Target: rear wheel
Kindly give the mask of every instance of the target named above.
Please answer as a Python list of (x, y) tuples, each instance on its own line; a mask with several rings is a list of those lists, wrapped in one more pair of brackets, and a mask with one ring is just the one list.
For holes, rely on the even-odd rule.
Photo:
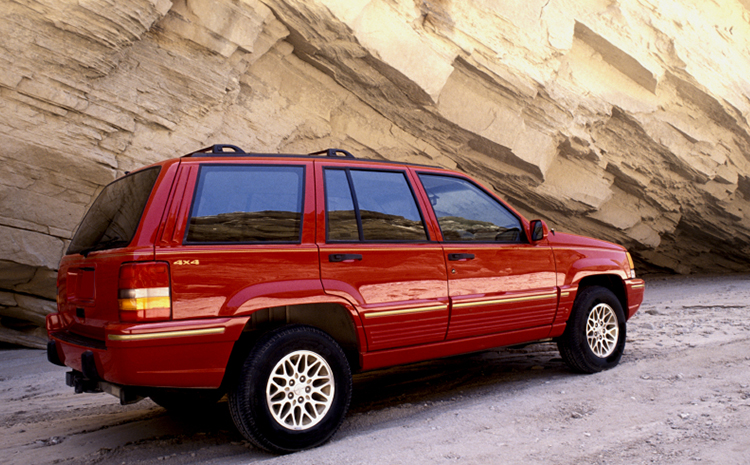
[(624, 351), (626, 332), (626, 324), (623, 311), (619, 299), (608, 289), (597, 286), (582, 289), (575, 300), (573, 307), (565, 332), (558, 342), (558, 347), (563, 359), (573, 370), (585, 373), (593, 373), (608, 369), (617, 365)]
[(229, 404), (232, 418), (240, 433), (256, 445), (271, 452), (286, 453), (317, 446), (328, 440), (340, 426), (348, 409), (351, 396), (352, 379), (349, 365), (341, 348), (329, 335), (315, 328), (304, 326), (290, 326), (271, 332), (260, 339), (248, 356), (242, 368), (237, 384), (229, 393)]

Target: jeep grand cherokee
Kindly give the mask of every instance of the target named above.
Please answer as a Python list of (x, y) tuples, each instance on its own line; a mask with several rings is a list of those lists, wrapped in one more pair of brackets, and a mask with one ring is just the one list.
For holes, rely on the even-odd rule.
[(598, 240), (551, 231), (542, 220), (528, 221), (482, 185), (463, 174), (434, 167), (355, 159), (347, 151), (332, 149), (307, 155), (249, 154), (234, 146), (218, 145), (131, 172), (105, 187), (85, 216), (60, 264), (58, 279), (58, 312), (47, 317), (49, 361), (72, 368), (65, 379), (78, 392), (110, 392), (124, 404), (148, 397), (168, 409), (193, 409), (216, 401), (226, 393), (233, 421), (243, 436), (261, 448), (282, 453), (317, 446), (330, 438), (342, 423), (350, 401), (353, 372), (537, 341), (556, 341), (564, 361), (575, 371), (591, 373), (616, 366), (624, 351), (627, 321), (643, 301), (644, 281), (636, 278), (631, 257), (623, 247)]

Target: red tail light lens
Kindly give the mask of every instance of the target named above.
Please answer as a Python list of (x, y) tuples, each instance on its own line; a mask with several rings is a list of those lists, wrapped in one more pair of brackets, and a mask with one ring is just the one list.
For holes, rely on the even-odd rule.
[(119, 313), (121, 322), (135, 322), (169, 320), (171, 316), (171, 300), (169, 267), (167, 262), (136, 262), (123, 264), (120, 268), (118, 297)]

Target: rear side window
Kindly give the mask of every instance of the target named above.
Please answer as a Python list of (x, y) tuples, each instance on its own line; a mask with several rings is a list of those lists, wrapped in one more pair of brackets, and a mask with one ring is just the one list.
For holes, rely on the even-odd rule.
[(438, 221), (445, 242), (494, 242), (513, 243), (522, 241), (521, 221), (506, 208), (484, 191), (466, 179), (441, 175), (432, 175), (421, 173), (419, 177), (428, 196)]
[(304, 184), (304, 166), (217, 165), (204, 165), (200, 169), (186, 237), (186, 243), (239, 243), (272, 242), (287, 243), (300, 241)]
[(67, 254), (81, 253), (85, 255), (92, 251), (109, 249), (127, 246), (132, 240), (149, 197), (154, 186), (161, 167), (153, 167), (123, 177), (106, 186), (97, 198), (85, 216), (70, 244)]
[(426, 230), (412, 190), (403, 172), (345, 169), (326, 169), (325, 174), (326, 206), (327, 212), (327, 241), (376, 241), (381, 242), (427, 241)]

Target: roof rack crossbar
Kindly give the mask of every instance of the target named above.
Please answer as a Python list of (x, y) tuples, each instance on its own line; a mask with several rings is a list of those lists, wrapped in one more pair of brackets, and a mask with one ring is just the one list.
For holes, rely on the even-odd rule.
[[(205, 157), (216, 156), (291, 156), (293, 155), (273, 154), (247, 153), (242, 149), (234, 145), (228, 144), (216, 144), (198, 150), (188, 154), (184, 157), (199, 156)], [(356, 158), (349, 152), (343, 149), (331, 148), (306, 154), (309, 156), (322, 155), (330, 157)]]
[[(247, 155), (244, 150), (234, 145), (226, 144), (216, 144), (211, 146), (205, 147), (196, 151), (192, 152), (185, 156), (202, 155)], [(232, 151), (225, 151), (226, 148)]]
[(216, 144), (211, 147), (211, 154), (221, 154), (226, 153), (224, 149), (228, 149), (232, 150), (236, 154), (245, 154), (246, 152), (242, 149), (234, 145), (226, 144)]
[(323, 150), (319, 151), (310, 153), (307, 155), (320, 155), (325, 154), (329, 157), (336, 157), (340, 154), (347, 158), (355, 158), (351, 153), (345, 150), (341, 149), (333, 148)]

